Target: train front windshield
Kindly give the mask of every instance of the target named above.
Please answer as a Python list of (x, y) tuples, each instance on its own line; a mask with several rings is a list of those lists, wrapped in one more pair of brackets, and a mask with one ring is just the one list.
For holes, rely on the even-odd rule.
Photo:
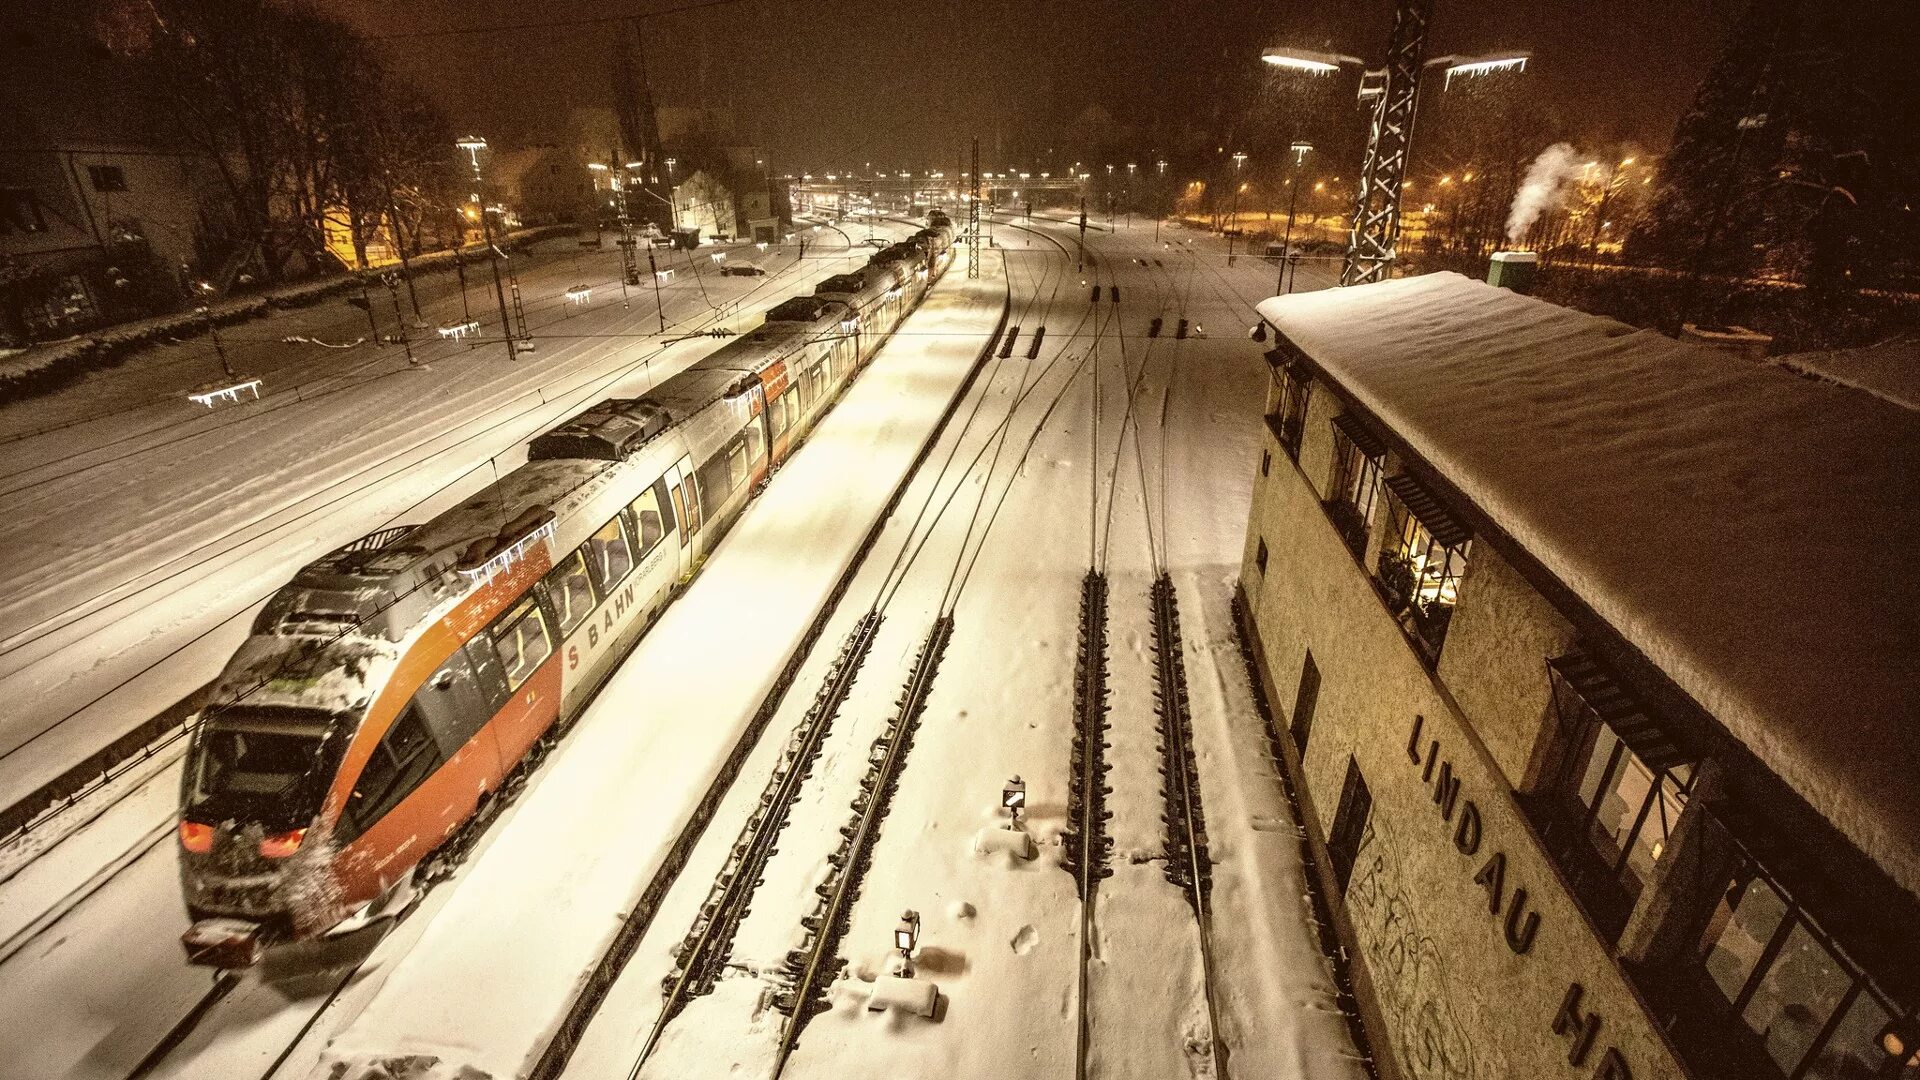
[(323, 759), (331, 717), (317, 711), (252, 709), (240, 716), (226, 711), (211, 717), (196, 735), (185, 778), (187, 816), (203, 820), (243, 819), (271, 825), (300, 825), (317, 813), (325, 772)]

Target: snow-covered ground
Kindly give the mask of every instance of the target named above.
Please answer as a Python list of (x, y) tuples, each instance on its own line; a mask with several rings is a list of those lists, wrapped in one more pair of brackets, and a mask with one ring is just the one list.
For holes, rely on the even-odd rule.
[[(1292, 821), (1271, 769), (1232, 634), (1228, 605), (1244, 533), (1265, 368), (1240, 336), (1263, 269), (1226, 265), (1207, 237), (1166, 231), (1159, 249), (1148, 230), (1090, 239), (1103, 270), (1083, 275), (1056, 248), (1002, 227), (1023, 346), (1036, 324), (1050, 331), (1038, 360), (1003, 368), (984, 389), (983, 417), (1002, 417), (1023, 376), (1035, 379), (1053, 355), (1082, 356), (1101, 342), (1101, 451), (1091, 446), (1092, 376), (1057, 364), (1011, 425), (1015, 433), (990, 481), (984, 463), (959, 486), (961, 494), (886, 609), (887, 622), (834, 727), (733, 946), (729, 976), (670, 1023), (643, 1076), (766, 1076), (784, 1018), (767, 1003), (771, 969), (796, 945), (868, 759), (933, 614), (976, 495), (1007, 498), (960, 598), (955, 631), (841, 951), (852, 967), (786, 1067), (792, 1075), (911, 1075), (1003, 1076), (1072, 1075), (1080, 919), (1071, 876), (1058, 864), (1065, 809), (1079, 581), (1087, 566), (1091, 489), (1116, 467), (1110, 573), (1114, 875), (1101, 888), (1091, 971), (1092, 1074), (1114, 1076), (1206, 1075), (1208, 1026), (1194, 920), (1181, 894), (1161, 875), (1157, 736), (1152, 705), (1148, 551), (1139, 477), (1167, 459), (1166, 534), (1183, 606), (1198, 751), (1214, 849), (1215, 975), (1227, 1042), (1241, 1075), (1360, 1076), (1311, 924)], [(616, 1076), (631, 1068), (661, 1008), (660, 979), (759, 790), (747, 772), (576, 1053), (570, 1076)], [(894, 923), (908, 907), (923, 916), (919, 974), (938, 983), (947, 1002), (939, 1023), (865, 1010), (872, 978), (886, 970)], [(999, 789), (1016, 773), (1025, 778), (1039, 857), (1030, 863), (976, 852), (975, 835), (996, 826)], [(1127, 368), (1136, 373), (1147, 363), (1137, 402), (1149, 425), (1137, 463), (1131, 437), (1116, 456)], [(1142, 351), (1152, 316), (1235, 328), (1219, 340), (1162, 341)], [(824, 640), (837, 645), (884, 574), (886, 558), (869, 564)], [(773, 726), (790, 730), (813, 697), (830, 656), (814, 658)], [(1087, 319), (1092, 281), (1122, 286), (1118, 323)], [(1017, 474), (1013, 464), (1050, 398), (1065, 393)], [(984, 440), (978, 428), (948, 436), (962, 465)], [(898, 521), (879, 542), (882, 555), (900, 547), (908, 523)], [(1168, 382), (1166, 443), (1156, 423)], [(907, 496), (912, 507), (934, 483), (927, 476)], [(1052, 306), (1033, 300), (1060, 283)]]
[[(1243, 335), (1274, 274), (1264, 261), (1224, 262), (1225, 242), (1190, 230), (1136, 225), (1088, 237), (1097, 262), (1085, 275), (1055, 246), (998, 228), (1021, 336), (1010, 360), (987, 368), (918, 476), (576, 1051), (569, 1076), (625, 1076), (660, 1009), (660, 979), (793, 725), (929, 494), (953, 501), (909, 571), (736, 941), (733, 972), (669, 1026), (648, 1076), (764, 1075), (779, 1024), (758, 974), (792, 944), (867, 758), (935, 609), (977, 499), (993, 525), (959, 594), (955, 631), (840, 953), (851, 962), (787, 1066), (791, 1075), (1071, 1076), (1077, 1011), (1078, 899), (1058, 856), (1066, 803), (1078, 587), (1089, 560), (1090, 501), (1113, 474), (1109, 565), (1115, 873), (1101, 888), (1091, 973), (1094, 1076), (1212, 1075), (1197, 928), (1183, 896), (1161, 873), (1158, 756), (1151, 696), (1147, 503), (1180, 598), (1197, 755), (1214, 861), (1213, 991), (1235, 1074), (1337, 1078), (1360, 1075), (1310, 919), (1294, 830), (1245, 681), (1228, 614), (1260, 438), (1265, 365)], [(964, 259), (788, 466), (456, 875), (380, 945), (352, 982), (244, 980), (154, 1075), (323, 1077), (396, 1054), (441, 1057), (431, 1077), (524, 1076), (662, 858), (972, 360), (998, 312), (1003, 281), (964, 282)], [(208, 976), (179, 962), (180, 913), (170, 835), (142, 833), (137, 822), (170, 806), (170, 770), (69, 841), (99, 872), (43, 927), (7, 905), (43, 863), (0, 885), (0, 943), (18, 925), (10, 955), (0, 949), (0, 1014), (36, 1018), (0, 1037), (0, 1077), (121, 1076), (207, 990)], [(924, 916), (918, 967), (946, 999), (937, 1021), (865, 1011), (867, 979), (885, 969), (894, 922), (908, 906)], [(999, 788), (1015, 772), (1027, 780), (1036, 860), (975, 853), (975, 835), (996, 825)], [(996, 464), (961, 475), (1024, 384), (1035, 382)], [(1145, 430), (1121, 440), (1127, 381), (1145, 366), (1134, 408)], [(1073, 365), (1098, 344), (1101, 429), (1093, 445), (1094, 377)], [(1120, 286), (1123, 303), (1087, 303), (1093, 281)], [(1036, 325), (1049, 328), (1038, 360), (1024, 359)], [(1168, 336), (1147, 346), (1146, 323), (1159, 314)], [(1074, 230), (1042, 224), (1069, 247)], [(1170, 340), (1183, 314), (1194, 333)], [(1303, 267), (1300, 288), (1325, 280)]]
[[(617, 265), (607, 253), (579, 256), (577, 248), (527, 269), (521, 280), (538, 351), (510, 361), (500, 343), (474, 348), (441, 341), (418, 351), (427, 367), (409, 367), (397, 348), (338, 351), (279, 338), (346, 336), (338, 320), (365, 314), (336, 303), (246, 324), (257, 346), (243, 354), (268, 380), (266, 400), (212, 412), (179, 396), (204, 376), (203, 343), (150, 351), (48, 398), (0, 410), (0, 430), (20, 430), (54, 410), (103, 417), (5, 443), (0, 478), (0, 697), (12, 704), (0, 717), (0, 807), (8, 804), (207, 683), (243, 636), (254, 609), (304, 561), (383, 525), (428, 517), (513, 467), (527, 437), (602, 396), (640, 393), (725, 343), (712, 337), (663, 344), (649, 292), (623, 307), (618, 286), (599, 280), (587, 305), (569, 304), (560, 293)], [(760, 252), (750, 244), (730, 257), (768, 265), (763, 278), (681, 274), (662, 292), (671, 336), (713, 326), (743, 330), (764, 308), (868, 257), (832, 229), (801, 231), (814, 240), (803, 263), (794, 249)], [(429, 321), (457, 319), (461, 301), (442, 278), (422, 286)], [(129, 397), (155, 404), (114, 412)]]

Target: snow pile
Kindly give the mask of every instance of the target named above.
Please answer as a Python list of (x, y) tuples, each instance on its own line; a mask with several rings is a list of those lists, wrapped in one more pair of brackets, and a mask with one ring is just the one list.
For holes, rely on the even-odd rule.
[(1435, 274), (1363, 287), (1267, 300), (1259, 311), (1427, 461), (1904, 887), (1920, 893), (1920, 801), (1914, 795), (1920, 748), (1911, 726), (1920, 690), (1912, 657), (1920, 626), (1920, 586), (1908, 549), (1920, 529), (1920, 416), (1884, 400), (1510, 293), (1454, 274)]

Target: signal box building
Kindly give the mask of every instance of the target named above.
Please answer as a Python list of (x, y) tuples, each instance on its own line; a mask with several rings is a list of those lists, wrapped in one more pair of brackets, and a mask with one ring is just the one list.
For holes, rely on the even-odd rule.
[(1382, 1076), (1425, 1080), (1690, 1077), (1750, 1080), (1914, 1080), (1920, 1073), (1920, 566), (1920, 417), (1895, 397), (1667, 339), (1447, 273), (1265, 301), (1259, 312), (1276, 333), (1267, 426), (1241, 578), (1243, 623), (1297, 789), (1335, 927), (1349, 946), (1352, 985)]

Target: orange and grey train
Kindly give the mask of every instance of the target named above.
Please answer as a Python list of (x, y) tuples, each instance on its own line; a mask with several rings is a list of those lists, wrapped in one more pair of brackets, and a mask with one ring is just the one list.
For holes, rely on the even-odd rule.
[(499, 791), (534, 745), (578, 714), (770, 473), (809, 431), (951, 259), (951, 227), (938, 220), (912, 240), (876, 254), (865, 268), (770, 309), (763, 324), (639, 398), (605, 400), (531, 441), (527, 463), (430, 522), (376, 532), (308, 564), (265, 605), (202, 710), (186, 763), (178, 837), (184, 901), (193, 925), (182, 938), (192, 962), (246, 967), (270, 945), (363, 924), (411, 895), (415, 870)]

